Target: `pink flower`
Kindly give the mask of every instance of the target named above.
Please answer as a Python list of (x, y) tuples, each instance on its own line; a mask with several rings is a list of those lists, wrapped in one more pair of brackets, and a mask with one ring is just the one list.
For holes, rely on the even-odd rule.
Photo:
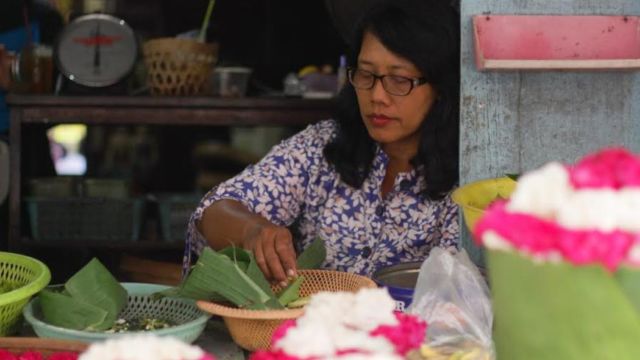
[[(289, 355), (282, 350), (259, 350), (250, 355), (250, 360), (303, 360), (297, 357)], [(313, 360), (311, 358), (305, 360)]]
[(7, 350), (3, 349), (0, 349), (0, 360), (17, 360), (17, 356)]
[(573, 185), (576, 189), (589, 188), (604, 188), (619, 189), (625, 187), (640, 187), (640, 158), (627, 150), (623, 148), (608, 148), (585, 157), (576, 164), (568, 168), (570, 180)]
[(476, 241), (481, 241), (483, 234), (487, 231), (494, 231), (513, 246), (523, 252), (532, 255), (546, 255), (553, 252), (559, 253), (565, 259), (575, 265), (582, 265), (596, 263), (601, 264), (611, 271), (615, 271), (620, 264), (625, 261), (630, 250), (633, 245), (640, 242), (640, 234), (634, 234), (622, 231), (605, 232), (596, 230), (572, 230), (564, 228), (555, 223), (527, 214), (506, 212), (505, 203), (501, 202), (490, 206), (476, 227), (474, 234)]
[(47, 360), (76, 360), (78, 359), (78, 355), (77, 353), (69, 352), (57, 352), (50, 355)]
[(296, 320), (294, 319), (290, 319), (286, 320), (279, 326), (275, 329), (272, 335), (271, 342), (272, 345), (279, 341), (279, 340), (285, 336), (288, 330), (296, 325)]
[(215, 357), (213, 355), (209, 354), (205, 354), (200, 360), (215, 360)]
[(24, 352), (18, 356), (17, 360), (44, 360), (44, 359), (41, 353), (36, 351), (28, 351)]
[(393, 344), (397, 353), (404, 356), (411, 350), (419, 348), (423, 342), (426, 334), (427, 326), (426, 322), (415, 316), (399, 312), (395, 312), (395, 316), (398, 321), (398, 325), (382, 325), (373, 330), (369, 335), (376, 336), (383, 336)]

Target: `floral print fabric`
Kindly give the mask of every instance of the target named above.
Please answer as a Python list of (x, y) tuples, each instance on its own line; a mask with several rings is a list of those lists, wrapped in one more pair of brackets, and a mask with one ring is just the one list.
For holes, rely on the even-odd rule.
[(324, 239), (327, 252), (324, 268), (371, 276), (379, 268), (403, 262), (423, 261), (435, 246), (457, 251), (459, 235), (458, 209), (449, 196), (439, 201), (430, 201), (419, 194), (421, 177), (414, 171), (398, 174), (392, 190), (382, 199), (380, 191), (388, 160), (386, 155), (378, 146), (371, 171), (360, 189), (353, 188), (341, 181), (339, 175), (323, 156), (324, 146), (336, 135), (336, 123), (330, 119), (312, 125), (276, 146), (258, 163), (248, 167), (237, 176), (217, 186), (206, 194), (191, 218), (186, 241), (184, 264), (186, 270), (192, 262), (191, 257), (200, 253), (207, 243), (194, 224), (201, 219), (204, 210), (214, 202), (223, 199), (237, 200), (275, 224), (292, 228), (297, 251), (302, 251), (317, 237)]

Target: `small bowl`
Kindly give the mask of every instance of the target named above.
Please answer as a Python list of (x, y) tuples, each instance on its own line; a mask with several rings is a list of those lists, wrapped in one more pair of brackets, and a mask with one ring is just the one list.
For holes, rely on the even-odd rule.
[(89, 342), (103, 341), (109, 338), (124, 336), (136, 333), (148, 333), (160, 336), (170, 336), (178, 338), (186, 342), (191, 343), (197, 339), (203, 331), (210, 316), (197, 308), (194, 302), (184, 299), (166, 298), (156, 301), (151, 299), (151, 294), (170, 288), (169, 286), (163, 285), (140, 283), (121, 283), (130, 296), (128, 302), (119, 317), (132, 318), (143, 316), (147, 316), (169, 320), (177, 324), (168, 328), (155, 330), (112, 333), (77, 330), (60, 327), (49, 324), (45, 321), (40, 308), (39, 298), (34, 299), (22, 310), (26, 321), (32, 326), (34, 331), (39, 337), (74, 340)]
[(485, 209), (493, 202), (499, 198), (508, 199), (515, 189), (517, 182), (508, 177), (495, 178), (482, 180), (463, 185), (452, 193), (452, 199), (463, 209), (463, 216), (468, 229), (472, 232), (477, 222), (483, 214)]
[[(251, 351), (269, 348), (273, 332), (278, 327), (286, 320), (296, 319), (304, 313), (304, 308), (298, 309), (270, 310), (251, 310), (241, 309), (205, 301), (198, 301), (197, 306), (205, 311), (222, 317), (234, 342), (244, 349)], [(300, 296), (307, 296), (324, 291), (348, 291), (355, 292), (362, 288), (376, 288), (376, 283), (367, 277), (350, 273), (327, 270), (299, 270), (299, 274), (305, 277), (300, 289)], [(274, 287), (274, 291), (278, 291), (280, 287)]]
[(386, 287), (390, 295), (396, 302), (396, 311), (406, 311), (411, 303), (413, 299), (414, 292), (422, 262), (407, 262), (381, 268), (373, 274), (373, 279), (380, 287)]

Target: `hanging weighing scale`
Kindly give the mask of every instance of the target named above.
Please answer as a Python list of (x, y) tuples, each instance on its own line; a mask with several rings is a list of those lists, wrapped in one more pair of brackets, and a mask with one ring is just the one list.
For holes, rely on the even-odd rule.
[(137, 60), (139, 51), (138, 42), (134, 32), (124, 20), (108, 14), (95, 13), (81, 16), (75, 19), (66, 26), (61, 33), (54, 48), (54, 59), (61, 76), (60, 92), (68, 94), (125, 94), (127, 89), (127, 80), (133, 71)]

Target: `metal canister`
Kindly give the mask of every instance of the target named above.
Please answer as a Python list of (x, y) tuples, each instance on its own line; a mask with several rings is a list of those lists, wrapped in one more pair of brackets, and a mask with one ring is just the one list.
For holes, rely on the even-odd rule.
[(396, 310), (401, 311), (405, 311), (412, 302), (415, 287), (422, 262), (411, 262), (407, 263), (402, 263), (382, 268), (376, 271), (373, 275), (373, 279), (379, 286), (387, 288), (391, 296), (396, 302)]

